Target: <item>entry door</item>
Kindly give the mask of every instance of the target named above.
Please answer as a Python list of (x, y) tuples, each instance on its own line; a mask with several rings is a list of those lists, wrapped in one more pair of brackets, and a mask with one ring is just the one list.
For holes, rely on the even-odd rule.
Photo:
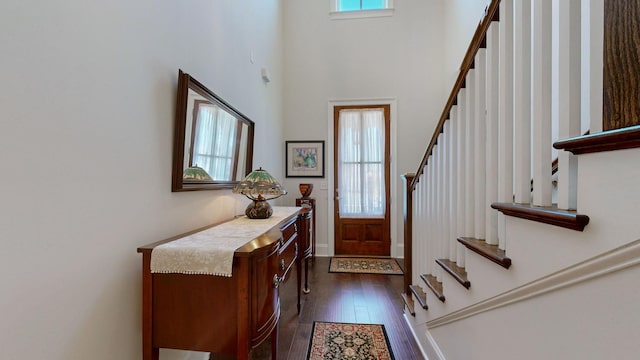
[(335, 253), (339, 255), (365, 255), (390, 256), (390, 204), (389, 199), (390, 189), (389, 151), (390, 105), (377, 105), (375, 106), (346, 106), (334, 107), (334, 181), (335, 185), (334, 194)]

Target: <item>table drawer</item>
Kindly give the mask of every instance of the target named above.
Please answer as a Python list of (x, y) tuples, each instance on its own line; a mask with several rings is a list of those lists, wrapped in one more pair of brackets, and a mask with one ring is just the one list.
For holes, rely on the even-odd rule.
[(282, 230), (283, 236), (279, 253), (279, 275), (283, 281), (286, 281), (298, 255), (297, 231), (297, 227), (296, 223), (293, 223)]

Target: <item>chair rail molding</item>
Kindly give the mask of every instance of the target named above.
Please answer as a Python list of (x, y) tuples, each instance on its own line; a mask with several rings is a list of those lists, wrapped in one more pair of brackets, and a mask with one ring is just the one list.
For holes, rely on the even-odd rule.
[(640, 239), (636, 240), (573, 265), (513, 289), (472, 305), (427, 322), (427, 327), (431, 329), (461, 320), (482, 313), (506, 306), (568, 287), (632, 267), (640, 265)]

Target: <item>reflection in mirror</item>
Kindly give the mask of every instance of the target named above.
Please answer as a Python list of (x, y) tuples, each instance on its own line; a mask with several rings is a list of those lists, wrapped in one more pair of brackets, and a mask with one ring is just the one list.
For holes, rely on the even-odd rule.
[(254, 123), (229, 105), (208, 89), (187, 74), (179, 70), (178, 99), (174, 156), (173, 191), (231, 188), (251, 171)]

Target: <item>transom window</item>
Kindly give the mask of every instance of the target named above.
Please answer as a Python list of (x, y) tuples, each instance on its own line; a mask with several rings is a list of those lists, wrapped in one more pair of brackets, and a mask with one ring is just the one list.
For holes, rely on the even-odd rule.
[(338, 0), (338, 11), (351, 11), (368, 10), (383, 9), (387, 8), (386, 0)]
[(331, 0), (331, 19), (349, 19), (367, 17), (377, 17), (392, 16), (393, 10), (393, 0)]

